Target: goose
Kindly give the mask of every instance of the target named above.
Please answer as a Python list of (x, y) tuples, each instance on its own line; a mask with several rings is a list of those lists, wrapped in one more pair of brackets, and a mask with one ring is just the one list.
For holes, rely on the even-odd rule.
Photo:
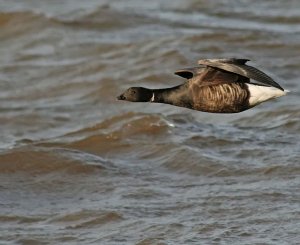
[(187, 79), (183, 84), (168, 88), (156, 89), (152, 89), (141, 87), (131, 87), (116, 98), (122, 100), (133, 102), (140, 102), (163, 103), (205, 112), (216, 113), (238, 113), (247, 110), (256, 106), (263, 102), (286, 95), (288, 91), (284, 89), (269, 76), (255, 67), (247, 65), (245, 63), (251, 60), (245, 59), (230, 58), (226, 59), (202, 59), (198, 61), (198, 66), (194, 67), (177, 70), (175, 74)]

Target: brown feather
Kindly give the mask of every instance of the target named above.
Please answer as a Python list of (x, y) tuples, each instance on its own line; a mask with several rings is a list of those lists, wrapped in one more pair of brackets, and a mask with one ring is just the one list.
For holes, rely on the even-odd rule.
[(216, 85), (226, 83), (230, 83), (237, 82), (239, 78), (240, 77), (236, 74), (228, 72), (215, 68), (213, 68), (207, 67), (202, 73), (198, 75), (193, 77), (189, 82), (191, 84), (195, 84), (198, 86), (205, 86)]
[(194, 85), (191, 86), (193, 105), (193, 109), (203, 111), (209, 112), (228, 113), (235, 113), (240, 112), (249, 108), (248, 97), (249, 99), (249, 92), (245, 83), (223, 83), (225, 84), (213, 85), (209, 86), (201, 87)]

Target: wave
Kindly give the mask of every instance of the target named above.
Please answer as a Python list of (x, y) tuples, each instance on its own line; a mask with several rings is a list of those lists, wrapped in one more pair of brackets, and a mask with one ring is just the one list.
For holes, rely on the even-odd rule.
[[(294, 144), (295, 137), (286, 133), (300, 130), (298, 120), (298, 111), (285, 108), (281, 108), (277, 111), (267, 111), (257, 112), (254, 116), (248, 117), (244, 116), (234, 121), (232, 125), (216, 124), (199, 122), (189, 114), (174, 114), (167, 116), (156, 114), (137, 113), (129, 112), (112, 117), (94, 125), (66, 134), (54, 139), (43, 142), (30, 142), (31, 147), (11, 150), (0, 155), (0, 172), (4, 173), (25, 172), (33, 174), (42, 174), (54, 172), (65, 172), (69, 174), (88, 173), (86, 174), (98, 173), (104, 170), (123, 168), (123, 163), (144, 161), (172, 172), (211, 176), (262, 173), (267, 170), (262, 162), (268, 161), (273, 167), (276, 162), (271, 158), (266, 157), (268, 152), (274, 151), (273, 158), (278, 153), (283, 164), (295, 160), (293, 148), (289, 149), (289, 145)], [(280, 150), (283, 146), (287, 154), (281, 157)]]
[(255, 116), (247, 117), (247, 116), (239, 119), (233, 122), (236, 125), (243, 127), (250, 127), (256, 125), (261, 128), (271, 130), (275, 130), (273, 129), (293, 132), (300, 132), (300, 126), (298, 118), (300, 117), (300, 113), (298, 108), (292, 109), (289, 107), (282, 107), (275, 110), (264, 111), (255, 113)]
[(67, 145), (69, 147), (90, 152), (97, 154), (112, 153), (116, 154), (127, 151), (132, 147), (137, 146), (143, 142), (145, 143), (160, 140), (164, 137), (169, 134), (169, 130), (172, 128), (167, 121), (156, 115), (151, 115), (140, 113), (134, 113), (130, 112), (117, 116), (113, 117), (91, 127), (88, 127), (75, 132), (69, 133), (62, 137), (63, 140), (72, 141)]
[(83, 29), (88, 30), (88, 29), (107, 30), (111, 31), (115, 29), (139, 25), (144, 23), (144, 17), (129, 13), (121, 12), (108, 8), (104, 8), (100, 7), (88, 13), (78, 14), (71, 14), (62, 16), (48, 15), (47, 13), (23, 10), (25, 11), (0, 12), (0, 26), (2, 30), (2, 36), (7, 38), (11, 36), (16, 36), (34, 31), (42, 30), (53, 27), (62, 29), (69, 28)]
[(46, 19), (46, 18), (43, 14), (39, 14), (32, 12), (28, 11), (25, 11), (21, 12), (4, 12), (0, 13), (0, 25), (1, 27), (5, 27), (7, 25), (12, 25), (17, 23), (21, 23), (25, 24), (27, 22), (34, 22), (40, 20)]
[(33, 175), (43, 175), (53, 173), (60, 173), (73, 175), (80, 174), (87, 174), (100, 173), (107, 168), (105, 166), (105, 161), (99, 157), (94, 156), (92, 157), (86, 153), (82, 152), (80, 154), (76, 153), (76, 155), (68, 150), (64, 149), (40, 149), (29, 147), (20, 149), (16, 149), (0, 154), (0, 173), (4, 174), (8, 174), (21, 173)]
[(124, 10), (120, 10), (116, 8), (112, 8), (108, 5), (104, 5), (90, 9), (83, 9), (76, 11), (72, 11), (68, 12), (63, 15), (56, 15), (47, 13), (42, 11), (28, 10), (18, 11), (4, 12), (0, 12), (0, 24), (8, 24), (12, 22), (46, 21), (46, 20), (54, 23), (58, 23), (73, 26), (79, 28), (92, 28), (92, 29), (101, 27), (107, 29), (113, 29), (116, 27), (120, 27), (144, 24), (149, 22), (149, 18), (138, 13)]
[(55, 217), (47, 222), (52, 223), (63, 223), (67, 225), (72, 223), (72, 225), (67, 226), (67, 228), (72, 229), (91, 228), (100, 226), (113, 222), (119, 222), (124, 219), (123, 218), (122, 214), (112, 211), (107, 211), (87, 210), (81, 210), (81, 211), (70, 213)]
[(2, 224), (5, 223), (16, 223), (20, 224), (33, 223), (42, 221), (46, 219), (46, 217), (40, 216), (25, 216), (7, 215), (0, 215), (0, 221)]
[(5, 40), (11, 38), (15, 38), (21, 35), (30, 34), (39, 30), (45, 29), (45, 27), (51, 26), (55, 23), (53, 19), (41, 13), (37, 13), (28, 11), (21, 12), (4, 12), (0, 13), (0, 26), (2, 31), (0, 36)]

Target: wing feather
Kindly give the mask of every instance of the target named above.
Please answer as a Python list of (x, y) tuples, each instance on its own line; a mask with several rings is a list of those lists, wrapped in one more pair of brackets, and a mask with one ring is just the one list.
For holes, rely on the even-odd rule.
[(222, 70), (210, 67), (206, 67), (204, 71), (200, 74), (196, 76), (193, 77), (193, 79), (190, 79), (190, 85), (202, 87), (202, 86), (206, 86), (217, 85), (227, 83), (233, 83), (238, 81), (240, 77), (236, 74)]
[(197, 66), (199, 67), (186, 68), (180, 69), (175, 72), (175, 74), (184, 78), (189, 79), (190, 79), (199, 74), (203, 72), (206, 68), (207, 67), (203, 67)]
[(285, 90), (269, 76), (255, 67), (249, 66), (245, 64), (248, 60), (246, 59), (203, 59), (205, 60), (200, 60), (199, 59), (198, 64), (221, 69), (225, 71), (231, 72), (248, 78), (253, 79), (265, 85), (272, 86), (277, 88), (281, 90)]

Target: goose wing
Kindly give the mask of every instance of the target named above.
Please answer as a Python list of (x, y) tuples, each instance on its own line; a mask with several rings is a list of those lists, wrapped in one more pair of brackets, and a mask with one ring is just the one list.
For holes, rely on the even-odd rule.
[(204, 65), (210, 67), (216, 68), (233, 73), (246, 77), (250, 79), (253, 79), (260, 83), (264, 85), (271, 86), (275, 87), (283, 91), (284, 89), (270, 77), (268, 75), (256, 68), (245, 64), (245, 63), (250, 60), (246, 59), (237, 59), (231, 58), (233, 59), (203, 59), (198, 61), (199, 66), (200, 65)]
[(187, 68), (181, 69), (176, 71), (175, 74), (180, 76), (189, 80), (190, 85), (196, 85), (201, 87), (205, 86), (216, 85), (226, 83), (231, 83), (236, 82), (239, 80), (240, 76), (234, 73), (223, 70), (216, 68), (207, 66), (203, 66), (201, 67), (197, 67)]
[(175, 74), (184, 78), (189, 79), (193, 78), (193, 77), (202, 73), (206, 68), (205, 66), (199, 66), (197, 67), (185, 68), (177, 70), (176, 72), (175, 70)]

